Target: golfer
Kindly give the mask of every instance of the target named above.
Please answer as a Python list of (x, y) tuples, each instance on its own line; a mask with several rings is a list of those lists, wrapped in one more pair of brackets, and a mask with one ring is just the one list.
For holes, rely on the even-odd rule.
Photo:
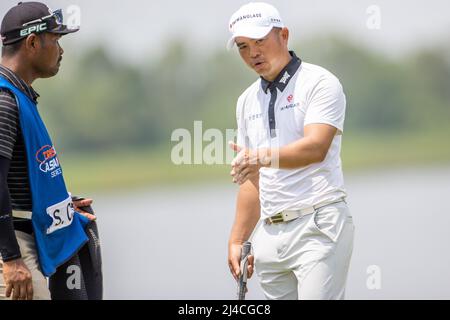
[(261, 286), (267, 299), (343, 299), (353, 245), (354, 225), (347, 204), (340, 155), (342, 136), (344, 129), (346, 101), (341, 84), (334, 75), (322, 67), (304, 62), (292, 51), (288, 50), (289, 31), (285, 26), (277, 9), (267, 3), (250, 3), (241, 7), (230, 19), (229, 28), (232, 35), (228, 43), (229, 49), (235, 45), (242, 59), (260, 77), (238, 98), (237, 111), (238, 141), (230, 146), (238, 153), (232, 164), (231, 174), (234, 182), (239, 184), (236, 215), (229, 240), (228, 264), (235, 279), (239, 274), (239, 259), (243, 242), (249, 239), (253, 233), (253, 256), (249, 258), (248, 273), (252, 274), (254, 268), (260, 280)]

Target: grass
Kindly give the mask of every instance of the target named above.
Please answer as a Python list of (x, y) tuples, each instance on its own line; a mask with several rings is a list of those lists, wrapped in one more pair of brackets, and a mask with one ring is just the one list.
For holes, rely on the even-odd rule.
[(116, 152), (97, 154), (86, 154), (75, 156), (66, 155), (67, 157), (61, 156), (66, 181), (73, 193), (100, 190), (122, 190), (147, 186), (189, 183), (200, 183), (209, 180), (221, 180), (226, 181), (230, 169), (225, 165), (214, 165), (210, 166), (194, 165), (176, 165), (171, 162), (170, 157), (170, 150), (161, 150), (157, 151), (143, 150), (127, 150), (123, 155)]
[[(60, 156), (69, 189), (74, 193), (84, 193), (100, 190), (104, 191), (113, 190), (127, 190), (147, 186), (202, 183), (208, 181), (230, 181), (229, 173), (230, 169), (228, 165), (176, 165), (171, 162), (169, 149), (160, 148), (156, 150), (126, 150), (104, 153), (87, 153), (79, 155), (62, 154)], [(450, 164), (450, 133), (427, 132), (427, 134), (403, 135), (393, 135), (385, 134), (377, 136), (352, 135), (348, 134), (344, 137), (342, 156), (345, 173), (380, 167), (401, 167), (411, 165), (435, 165)]]
[(343, 141), (342, 157), (344, 170), (355, 170), (386, 166), (393, 167), (399, 167), (413, 165), (441, 165), (450, 164), (450, 132), (429, 131), (424, 133), (394, 135), (386, 133), (378, 136), (367, 136), (361, 135), (357, 136), (345, 137)]

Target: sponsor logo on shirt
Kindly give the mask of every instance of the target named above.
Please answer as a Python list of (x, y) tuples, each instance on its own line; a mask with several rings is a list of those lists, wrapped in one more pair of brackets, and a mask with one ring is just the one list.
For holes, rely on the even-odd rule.
[(257, 114), (249, 115), (247, 118), (248, 121), (252, 121), (263, 117), (263, 115), (264, 114), (261, 113)]
[(294, 108), (299, 106), (301, 104), (298, 102), (294, 103), (292, 103), (285, 106), (281, 107), (280, 111), (284, 111), (285, 110)]
[(293, 103), (291, 102), (295, 99), (294, 98), (293, 94), (289, 94), (286, 99), (289, 104), (286, 105), (280, 108), (280, 111), (284, 111), (285, 110), (294, 108), (299, 106), (301, 104), (298, 102)]
[(287, 80), (291, 77), (289, 73), (286, 70), (283, 76), (280, 80), (279, 82), (285, 84), (286, 84)]

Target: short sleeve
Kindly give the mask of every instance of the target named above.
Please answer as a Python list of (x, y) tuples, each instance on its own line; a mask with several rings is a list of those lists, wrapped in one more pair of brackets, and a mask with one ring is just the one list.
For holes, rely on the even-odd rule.
[(242, 96), (238, 99), (236, 109), (237, 132), (237, 145), (241, 146), (245, 146), (247, 145), (246, 141), (247, 133), (245, 124), (244, 105), (244, 100)]
[(344, 127), (346, 104), (346, 98), (342, 86), (337, 78), (329, 76), (330, 77), (323, 77), (314, 88), (310, 95), (310, 98), (305, 116), (304, 125), (319, 123), (328, 124), (338, 129), (338, 134), (342, 134)]

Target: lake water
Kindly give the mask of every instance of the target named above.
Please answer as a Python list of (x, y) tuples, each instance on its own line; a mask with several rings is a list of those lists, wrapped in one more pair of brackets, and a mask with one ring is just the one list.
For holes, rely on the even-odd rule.
[[(237, 187), (231, 184), (219, 184), (152, 188), (127, 194), (100, 194), (94, 195), (103, 253), (105, 298), (112, 299), (234, 299), (236, 288), (227, 266), (227, 241), (234, 214)], [(450, 299), (450, 205), (445, 202), (450, 195), (450, 166), (428, 170), (423, 168), (413, 169), (374, 171), (361, 174), (346, 175), (348, 201), (356, 227), (355, 241), (346, 294), (346, 299)], [(248, 299), (264, 299), (256, 277), (250, 279)], [(374, 275), (371, 270), (379, 270), (379, 286), (371, 286)]]

